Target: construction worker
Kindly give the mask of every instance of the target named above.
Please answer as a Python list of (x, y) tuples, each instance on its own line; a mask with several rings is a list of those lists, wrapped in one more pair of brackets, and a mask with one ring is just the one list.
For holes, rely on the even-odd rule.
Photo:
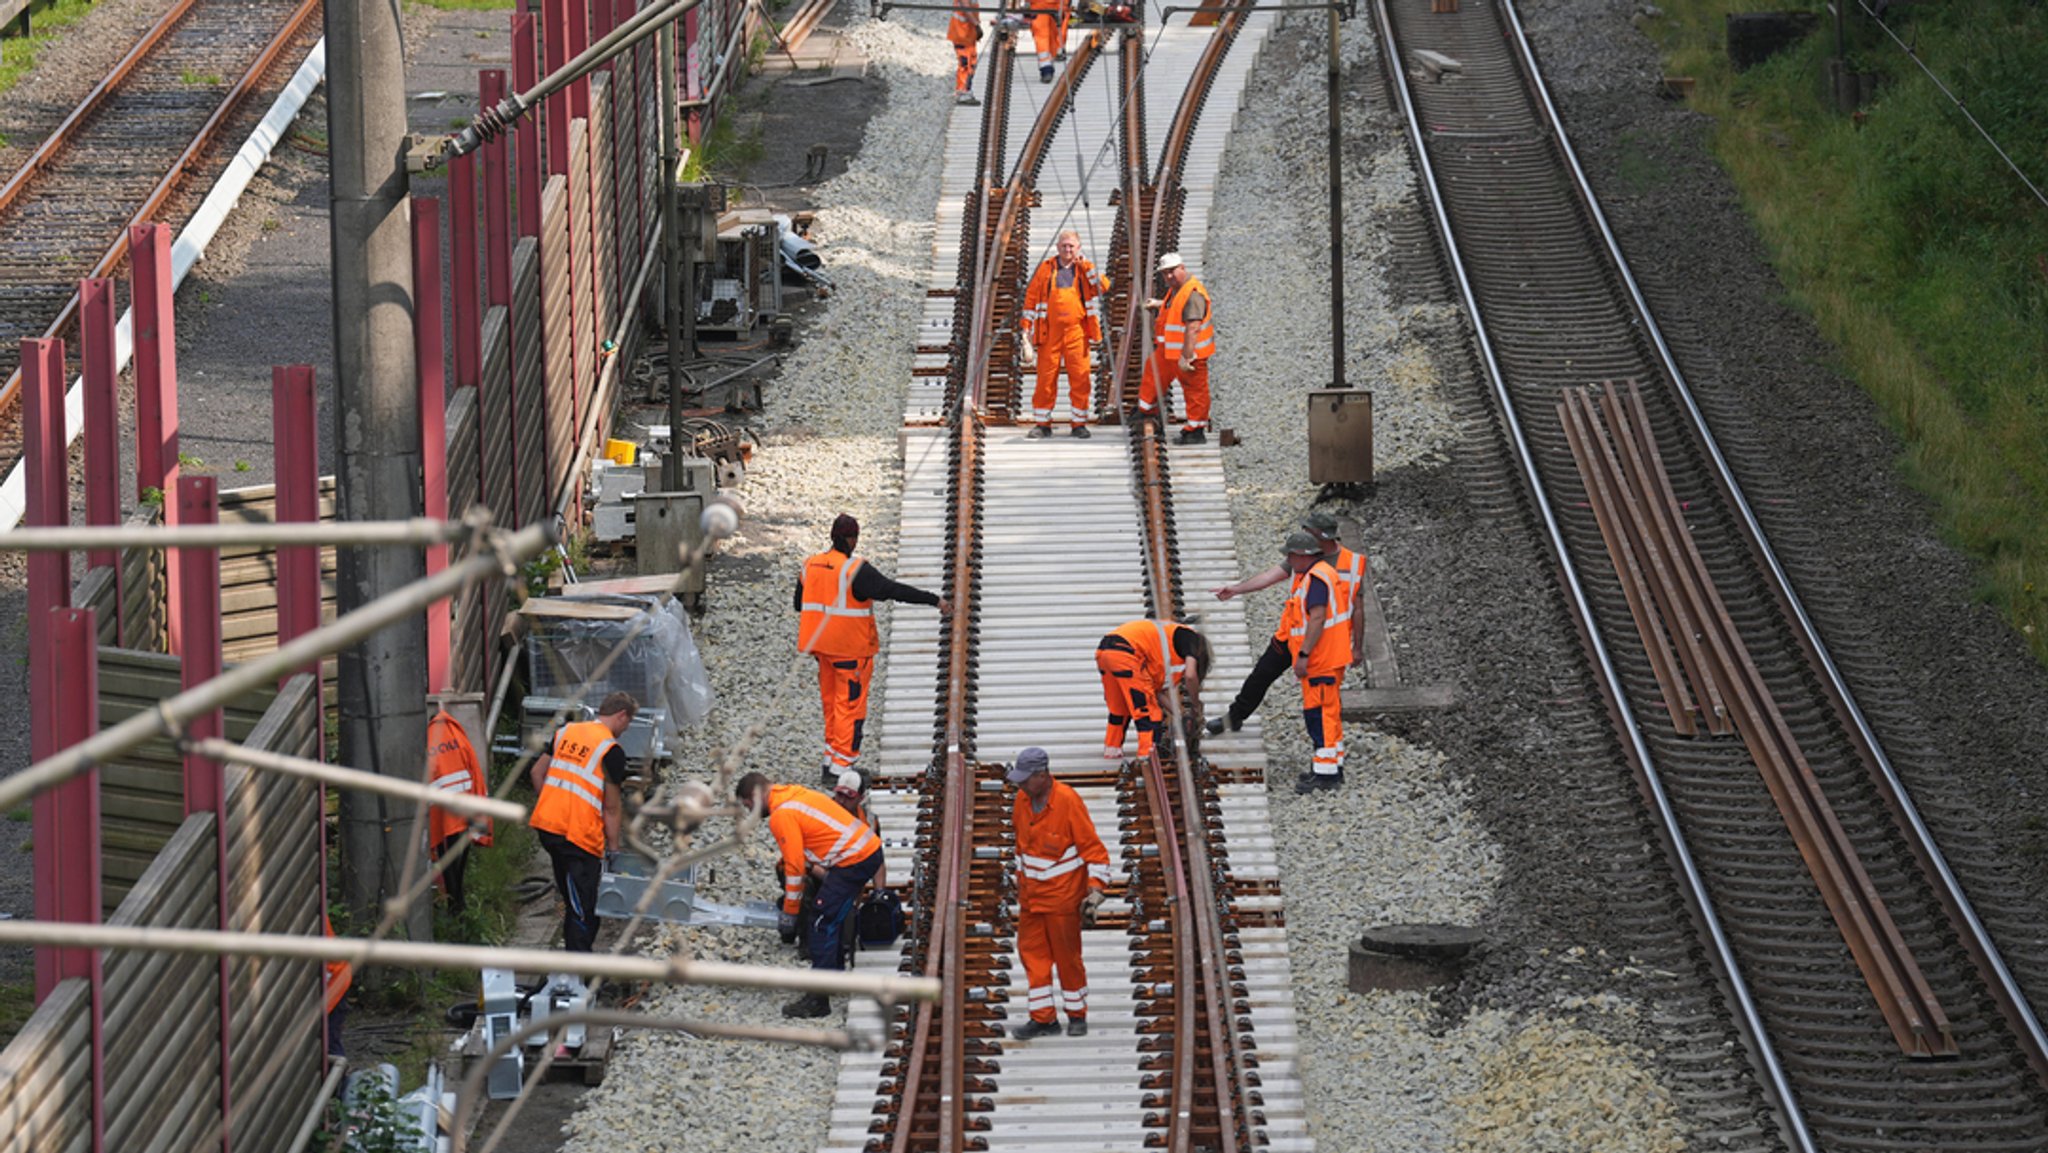
[(1041, 263), (1028, 284), (1022, 321), (1022, 358), (1026, 367), (1036, 366), (1036, 386), (1032, 400), (1036, 425), (1027, 437), (1049, 438), (1057, 377), (1064, 368), (1068, 383), (1071, 436), (1084, 439), (1091, 435), (1088, 426), (1092, 380), (1090, 348), (1102, 339), (1100, 300), (1109, 285), (1080, 254), (1080, 235), (1070, 228), (1057, 234), (1054, 256)]
[[(857, 896), (880, 872), (883, 862), (882, 841), (864, 821), (854, 818), (828, 795), (794, 784), (771, 784), (765, 775), (751, 771), (736, 784), (735, 798), (752, 812), (766, 816), (769, 829), (781, 851), (785, 883), (781, 919), (786, 935), (792, 932), (803, 902), (803, 882), (807, 876), (819, 882), (810, 908), (812, 920), (809, 938), (813, 970), (842, 969), (841, 943), (846, 921)], [(824, 993), (807, 993), (783, 1006), (783, 1016), (805, 1018), (825, 1016), (831, 1009)]]
[[(1284, 630), (1278, 629), (1244, 681), (1226, 714), (1207, 721), (1207, 731), (1212, 735), (1241, 730), (1243, 724), (1259, 707), (1272, 684), (1290, 667), (1292, 660)], [(1301, 528), (1318, 538), (1324, 549), (1324, 559), (1329, 562), (1349, 592), (1347, 602), (1355, 608), (1367, 565), (1366, 557), (1343, 546), (1338, 538), (1337, 518), (1325, 509), (1313, 509), (1302, 519)], [(1272, 586), (1291, 576), (1289, 566), (1284, 561), (1237, 583), (1212, 589), (1216, 598), (1223, 601)], [(1361, 665), (1364, 631), (1353, 624), (1355, 616), (1329, 623), (1351, 624), (1351, 665)]]
[(1212, 304), (1204, 284), (1193, 277), (1178, 253), (1163, 254), (1157, 268), (1167, 286), (1166, 296), (1149, 298), (1144, 306), (1154, 313), (1154, 351), (1146, 361), (1139, 394), (1140, 418), (1154, 417), (1168, 390), (1177, 382), (1182, 388), (1187, 420), (1176, 440), (1181, 444), (1205, 444), (1210, 412), (1208, 362), (1215, 350)]
[(830, 549), (807, 558), (797, 583), (793, 604), (799, 615), (798, 650), (816, 657), (825, 730), (825, 757), (821, 772), (822, 784), (831, 786), (843, 770), (854, 767), (859, 759), (868, 704), (874, 654), (879, 651), (878, 633), (873, 618), (873, 601), (880, 600), (938, 606), (942, 617), (950, 612), (948, 599), (892, 580), (863, 559), (852, 555), (860, 531), (856, 519), (841, 513), (832, 524)]
[(1287, 638), (1292, 671), (1301, 684), (1303, 717), (1312, 749), (1311, 769), (1296, 782), (1296, 793), (1305, 794), (1342, 785), (1344, 751), (1341, 717), (1340, 684), (1351, 655), (1349, 590), (1325, 558), (1322, 542), (1308, 531), (1296, 531), (1287, 538), (1284, 551), (1293, 580), (1280, 623)]
[(597, 720), (567, 724), (556, 734), (549, 758), (535, 761), (529, 775), (538, 796), (528, 821), (552, 861), (557, 887), (564, 902), (563, 947), (570, 952), (591, 952), (597, 929), (596, 905), (600, 879), (610, 855), (621, 845), (622, 782), (627, 772), (627, 757), (617, 738), (627, 730), (639, 706), (631, 694), (621, 691), (610, 693), (599, 705)]
[[(427, 741), (430, 781), (436, 789), (482, 797), (488, 795), (488, 780), (462, 724), (442, 707), (428, 722)], [(468, 818), (436, 805), (429, 811), (428, 840), (433, 860), (447, 862), (441, 874), (452, 912), (460, 914), (465, 908), (464, 880), (469, 853), (453, 853), (455, 842), (474, 827), (474, 845), (489, 846), (493, 838), (490, 817)]]
[(1005, 779), (1019, 787), (1013, 809), (1019, 912), (1016, 924), (1016, 944), (1026, 972), (1029, 1020), (1012, 1029), (1012, 1036), (1021, 1042), (1060, 1032), (1055, 1011), (1054, 982), (1057, 977), (1067, 1021), (1067, 1036), (1087, 1035), (1087, 979), (1081, 953), (1081, 929), (1092, 927), (1110, 879), (1109, 856), (1077, 791), (1053, 778), (1045, 750), (1032, 746), (1021, 751)]
[(1050, 84), (1054, 78), (1056, 62), (1064, 62), (1067, 58), (1066, 41), (1070, 14), (1065, 0), (1030, 0), (1032, 7), (1031, 30), (1042, 82)]
[(978, 58), (978, 44), (984, 34), (979, 15), (976, 11), (971, 0), (955, 0), (948, 25), (947, 38), (954, 46), (956, 55), (956, 103), (963, 105), (979, 105), (978, 101), (970, 89)]
[(1096, 664), (1101, 677), (1108, 714), (1102, 756), (1109, 760), (1120, 760), (1127, 726), (1134, 722), (1138, 730), (1138, 758), (1151, 756), (1156, 738), (1170, 737), (1160, 700), (1170, 683), (1181, 684), (1183, 716), (1199, 716), (1200, 690), (1212, 660), (1211, 646), (1204, 636), (1193, 628), (1170, 621), (1141, 619), (1128, 622), (1100, 638), (1096, 652)]
[[(331, 960), (324, 963), (323, 980), (325, 1013), (323, 1027), (326, 1055), (336, 1058), (345, 1058), (343, 1033), (347, 1012), (345, 997), (352, 984), (352, 964), (342, 960)], [(323, 912), (323, 928), (325, 936), (331, 940), (335, 937), (329, 918)]]

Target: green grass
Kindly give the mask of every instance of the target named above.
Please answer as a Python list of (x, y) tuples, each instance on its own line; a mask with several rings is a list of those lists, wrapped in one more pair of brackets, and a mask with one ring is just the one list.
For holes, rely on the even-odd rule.
[(224, 82), (221, 74), (217, 73), (196, 71), (188, 68), (180, 71), (180, 82), (186, 86), (203, 87), (219, 86)]
[[(1716, 121), (1710, 138), (1775, 260), (1790, 297), (1839, 349), (1842, 368), (1869, 392), (1904, 445), (1901, 471), (1937, 503), (1944, 533), (1978, 560), (1982, 594), (2025, 636), (2039, 659), (2048, 656), (2048, 548), (2048, 311), (2048, 213), (1909, 59), (1866, 20), (1850, 20), (1852, 66), (1881, 74), (1879, 92), (1855, 120), (1834, 114), (1821, 100), (1832, 35), (1825, 30), (1777, 59), (1737, 76), (1723, 54), (1723, 0), (1670, 0), (1648, 29), (1664, 49), (1668, 72), (1697, 78), (1693, 104)], [(2039, 186), (2048, 187), (2048, 95), (2037, 79), (2048, 74), (2048, 11), (2024, 0), (1894, 9), (1890, 20)]]
[(0, 94), (6, 93), (32, 68), (41, 49), (59, 37), (65, 28), (79, 20), (91, 8), (91, 0), (56, 0), (45, 8), (30, 11), (31, 35), (24, 37), (9, 37), (0, 41)]
[(765, 155), (765, 148), (757, 122), (743, 135), (735, 125), (740, 118), (736, 107), (716, 118), (709, 134), (695, 147), (690, 149), (683, 171), (683, 181), (687, 183), (708, 180), (714, 172), (728, 175), (742, 174)]
[(4, 1048), (17, 1035), (34, 1011), (34, 984), (32, 979), (16, 982), (0, 982), (0, 1048)]

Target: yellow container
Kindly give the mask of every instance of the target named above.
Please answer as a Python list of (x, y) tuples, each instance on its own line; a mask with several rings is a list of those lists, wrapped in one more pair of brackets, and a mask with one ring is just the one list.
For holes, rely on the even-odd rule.
[(630, 441), (608, 438), (605, 445), (604, 455), (606, 459), (617, 465), (630, 466), (634, 463), (638, 447)]

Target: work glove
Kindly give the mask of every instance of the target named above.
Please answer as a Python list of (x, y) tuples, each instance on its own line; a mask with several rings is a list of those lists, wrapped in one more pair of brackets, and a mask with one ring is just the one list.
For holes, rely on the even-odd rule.
[(1018, 362), (1021, 367), (1029, 369), (1036, 366), (1038, 358), (1034, 343), (1028, 337), (1019, 341), (1018, 348)]
[(620, 852), (616, 850), (610, 850), (604, 853), (603, 864), (604, 873), (617, 873), (620, 856)]
[(1099, 910), (1106, 900), (1106, 895), (1102, 890), (1091, 889), (1083, 900), (1080, 907), (1080, 916), (1084, 927), (1092, 928), (1095, 924)]
[(777, 921), (778, 931), (783, 944), (794, 944), (797, 938), (798, 926), (798, 919), (797, 914), (779, 910)]

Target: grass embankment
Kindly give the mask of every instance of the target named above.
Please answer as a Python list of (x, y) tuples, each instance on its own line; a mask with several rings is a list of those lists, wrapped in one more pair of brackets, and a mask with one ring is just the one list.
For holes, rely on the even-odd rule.
[(31, 34), (27, 36), (8, 36), (0, 41), (0, 94), (8, 93), (33, 66), (40, 50), (59, 36), (64, 29), (81, 18), (90, 10), (92, 0), (56, 0), (46, 6), (32, 7), (29, 13)]
[[(1716, 120), (1712, 142), (1770, 249), (1793, 302), (1808, 312), (1905, 443), (1903, 467), (1909, 480), (1937, 501), (1945, 533), (1981, 561), (1982, 594), (2025, 634), (2037, 657), (2048, 661), (2048, 211), (1903, 51), (1852, 5), (1849, 38), (1852, 67), (1881, 75), (1878, 93), (1855, 120), (1837, 115), (1824, 100), (1825, 75), (1834, 40), (1825, 14), (1819, 32), (1775, 60), (1737, 76), (1723, 52), (1726, 0), (1663, 0), (1664, 15), (1646, 26), (1664, 49), (1669, 73), (1696, 77), (1694, 104)], [(2039, 188), (2048, 184), (2048, 10), (2023, 0), (1976, 0), (1893, 10), (1887, 18)]]

